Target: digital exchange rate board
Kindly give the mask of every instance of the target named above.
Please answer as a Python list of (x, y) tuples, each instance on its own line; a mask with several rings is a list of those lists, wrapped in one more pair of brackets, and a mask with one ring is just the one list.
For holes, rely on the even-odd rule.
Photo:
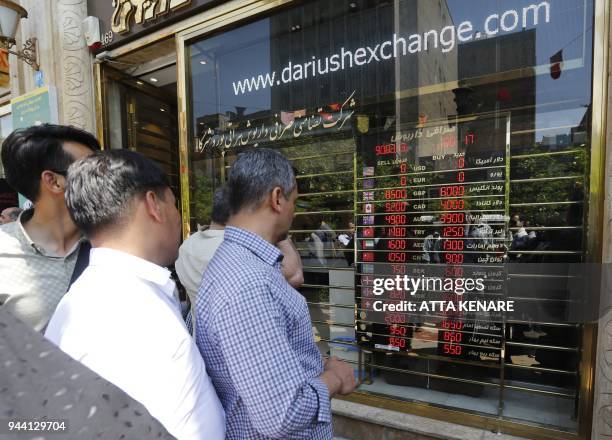
[(462, 292), (448, 291), (433, 283), (413, 294), (400, 289), (374, 293), (375, 278), (403, 277), (452, 280), (481, 278), (484, 289), (478, 293), (478, 299), (495, 300), (504, 298), (504, 267), (506, 247), (508, 240), (508, 213), (509, 117), (494, 116), (434, 124), (390, 132), (367, 133), (359, 137), (360, 175), (357, 179), (357, 216), (358, 220), (357, 249), (359, 305), (356, 325), (359, 344), (367, 349), (392, 353), (416, 354), (489, 363), (500, 363), (503, 327), (503, 312), (429, 311), (379, 311), (374, 306), (376, 301), (396, 305), (406, 301), (450, 301), (456, 303), (465, 298)]

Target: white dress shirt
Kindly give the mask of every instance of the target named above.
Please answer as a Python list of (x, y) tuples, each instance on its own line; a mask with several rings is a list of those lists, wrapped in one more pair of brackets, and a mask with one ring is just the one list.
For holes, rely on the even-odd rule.
[(133, 398), (142, 403), (153, 416), (158, 419), (171, 434), (179, 439), (223, 439), (225, 435), (225, 414), (206, 371), (204, 362), (182, 319), (174, 292), (176, 287), (168, 270), (135, 256), (105, 248), (96, 248), (91, 251), (90, 264), (60, 302), (44, 334), (65, 352), (123, 390)]

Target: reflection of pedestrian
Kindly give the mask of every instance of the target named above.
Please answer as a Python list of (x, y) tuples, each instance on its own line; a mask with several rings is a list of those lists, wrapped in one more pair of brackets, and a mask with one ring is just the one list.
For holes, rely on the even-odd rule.
[(423, 257), (424, 261), (428, 263), (435, 264), (441, 263), (441, 239), (440, 234), (437, 230), (434, 233), (427, 236), (424, 241), (423, 246)]
[(349, 222), (348, 226), (350, 232), (342, 234), (338, 236), (338, 240), (345, 248), (344, 255), (348, 265), (351, 266), (354, 264), (354, 249), (355, 243), (354, 239), (355, 235), (355, 225), (353, 222)]
[(322, 266), (326, 266), (327, 263), (326, 258), (329, 256), (335, 257), (334, 242), (336, 238), (336, 234), (330, 226), (323, 220), (322, 220), (318, 229), (314, 232), (310, 234), (311, 242), (309, 245), (310, 250), (314, 253), (318, 261)]

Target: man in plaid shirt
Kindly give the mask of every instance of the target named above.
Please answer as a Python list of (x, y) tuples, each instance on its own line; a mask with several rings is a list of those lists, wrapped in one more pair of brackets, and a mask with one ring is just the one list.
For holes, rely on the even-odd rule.
[(332, 439), (330, 399), (333, 394), (349, 394), (355, 387), (353, 369), (335, 357), (324, 362), (314, 340), (308, 308), (305, 299), (285, 281), (279, 267), (284, 255), (273, 245), (287, 236), (293, 218), (297, 187), (291, 164), (278, 152), (261, 148), (240, 154), (230, 171), (227, 187), (232, 213), (222, 242), (205, 272), (196, 300), (196, 341), (226, 413), (226, 435), (228, 439)]

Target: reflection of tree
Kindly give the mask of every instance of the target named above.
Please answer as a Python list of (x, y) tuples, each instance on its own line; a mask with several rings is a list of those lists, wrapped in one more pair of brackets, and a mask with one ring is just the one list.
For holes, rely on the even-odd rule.
[(199, 224), (209, 224), (212, 212), (213, 182), (212, 177), (208, 176), (205, 169), (199, 168), (195, 168), (193, 172), (194, 179), (194, 183), (192, 205), (193, 210), (192, 215)]
[[(582, 206), (576, 205), (554, 204), (558, 202), (572, 201), (579, 202), (584, 202), (584, 178), (587, 168), (587, 152), (583, 150), (576, 153), (550, 156), (523, 157), (512, 161), (511, 168), (511, 203), (515, 204), (524, 203), (550, 203), (552, 204), (523, 208), (521, 213), (524, 219), (531, 221), (533, 225), (541, 225), (558, 226), (572, 224), (581, 224)], [(512, 183), (512, 180), (549, 178), (554, 177), (561, 179), (547, 180), (526, 181)], [(577, 176), (576, 179), (563, 179), (569, 176)]]

